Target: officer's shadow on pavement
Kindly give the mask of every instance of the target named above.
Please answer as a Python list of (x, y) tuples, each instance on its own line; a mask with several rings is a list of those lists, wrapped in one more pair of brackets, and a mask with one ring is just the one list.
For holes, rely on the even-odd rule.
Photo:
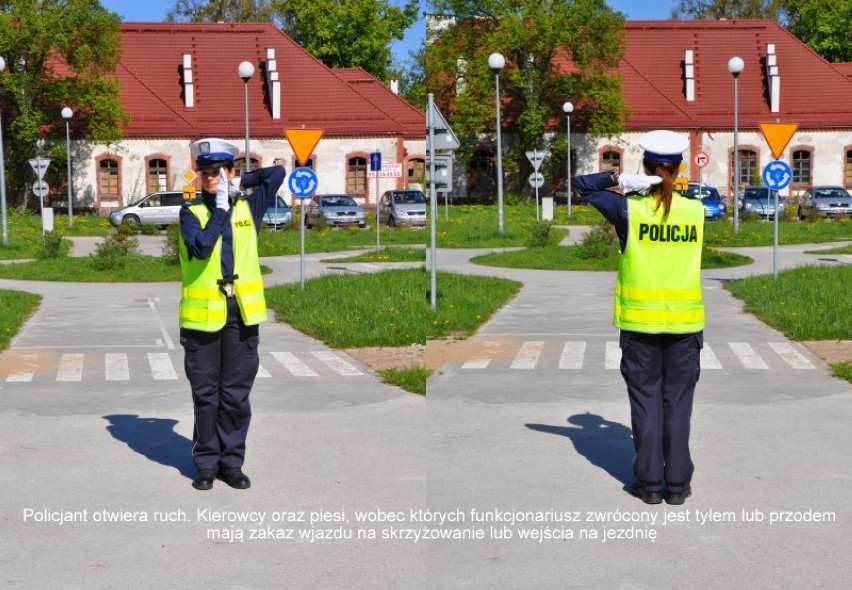
[(527, 428), (540, 432), (559, 435), (570, 439), (576, 451), (594, 465), (602, 469), (626, 486), (633, 482), (632, 459), (635, 454), (631, 429), (619, 423), (607, 420), (598, 415), (587, 413), (570, 416), (567, 421), (575, 426), (559, 426), (540, 424), (526, 424)]
[(175, 432), (174, 428), (178, 421), (171, 419), (140, 417), (136, 415), (108, 415), (102, 417), (110, 422), (106, 429), (114, 438), (127, 444), (132, 450), (157, 463), (177, 469), (181, 474), (190, 479), (194, 476), (195, 470), (191, 457), (192, 441)]

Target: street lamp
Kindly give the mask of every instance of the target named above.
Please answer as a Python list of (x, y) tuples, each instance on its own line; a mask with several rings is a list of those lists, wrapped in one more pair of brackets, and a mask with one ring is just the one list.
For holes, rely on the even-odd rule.
[(61, 116), (66, 120), (66, 144), (67, 166), (67, 181), (68, 203), (68, 211), (69, 227), (71, 227), (73, 222), (72, 191), (72, 173), (71, 162), (70, 139), (70, 121), (73, 116), (72, 108), (64, 107), (61, 112)]
[[(2, 128), (2, 108), (0, 108), (0, 219), (0, 231), (3, 247), (8, 246), (7, 211), (6, 207), (5, 173)], [(3, 57), (0, 57), (0, 73), (4, 72), (6, 63)]]
[(574, 109), (572, 102), (565, 102), (562, 107), (563, 111), (566, 115), (567, 129), (566, 140), (567, 138), (567, 173), (566, 177), (567, 183), (567, 213), (570, 218), (572, 212), (571, 209), (572, 205), (571, 200), (571, 149), (570, 126), (570, 115)]
[(734, 81), (734, 174), (733, 191), (734, 195), (733, 204), (734, 213), (733, 220), (733, 233), (737, 236), (738, 230), (738, 212), (739, 204), (738, 195), (739, 173), (738, 134), (738, 78), (744, 67), (744, 63), (741, 58), (735, 56), (729, 60), (727, 67), (729, 72), (733, 75)]
[(503, 235), (504, 231), (503, 204), (503, 185), (502, 162), (501, 127), (500, 103), (499, 76), (500, 72), (505, 65), (505, 59), (503, 55), (499, 53), (492, 53), (488, 59), (489, 68), (494, 72), (495, 76), (496, 100), (496, 122), (497, 160), (497, 180), (498, 202), (498, 233)]
[(254, 68), (253, 64), (247, 61), (242, 61), (238, 67), (238, 76), (244, 81), (245, 111), (245, 161), (244, 174), (250, 172), (250, 154), (249, 131), (248, 89), (248, 83), (254, 72)]

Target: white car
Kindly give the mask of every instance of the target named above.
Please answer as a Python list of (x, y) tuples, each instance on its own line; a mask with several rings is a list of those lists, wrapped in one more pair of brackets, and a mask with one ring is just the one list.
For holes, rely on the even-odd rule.
[(109, 216), (109, 220), (112, 225), (117, 227), (123, 224), (147, 224), (162, 225), (177, 224), (179, 220), (180, 209), (184, 202), (183, 193), (179, 191), (164, 191), (150, 194), (137, 200), (126, 206), (115, 210)]

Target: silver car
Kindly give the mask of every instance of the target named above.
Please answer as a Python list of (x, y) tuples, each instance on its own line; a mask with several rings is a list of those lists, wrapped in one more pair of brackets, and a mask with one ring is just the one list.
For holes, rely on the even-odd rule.
[(809, 211), (814, 211), (821, 217), (835, 217), (852, 216), (852, 197), (846, 189), (840, 186), (814, 186), (805, 191), (801, 198), (798, 213), (799, 219), (804, 219)]
[(123, 224), (146, 224), (165, 225), (178, 223), (180, 210), (184, 202), (183, 193), (179, 191), (164, 191), (150, 194), (135, 201), (124, 207), (115, 210), (109, 216), (109, 220), (112, 225), (117, 227)]
[(743, 192), (741, 211), (752, 213), (767, 219), (775, 217), (776, 211), (776, 196), (778, 204), (778, 213), (779, 217), (783, 214), (785, 207), (784, 200), (777, 192), (766, 187), (746, 187)]
[(393, 190), (383, 193), (379, 203), (379, 219), (381, 223), (386, 223), (390, 228), (399, 225), (406, 225), (412, 227), (426, 227), (426, 197), (420, 190)]
[(262, 220), (268, 229), (273, 230), (277, 230), (289, 225), (292, 223), (292, 209), (286, 203), (282, 197), (276, 195), (276, 200), (265, 212)]
[(356, 225), (362, 228), (366, 228), (366, 219), (364, 209), (350, 196), (346, 194), (325, 194), (321, 195), (314, 195), (306, 205), (304, 224), (308, 230), (323, 219), (326, 224), (331, 227), (349, 226)]

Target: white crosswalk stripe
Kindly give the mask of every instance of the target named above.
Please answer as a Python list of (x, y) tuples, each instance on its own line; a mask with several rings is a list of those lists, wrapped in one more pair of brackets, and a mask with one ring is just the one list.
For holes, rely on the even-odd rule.
[(311, 351), (312, 355), (327, 365), (333, 371), (343, 376), (358, 376), (364, 374), (357, 368), (332, 352), (327, 350), (325, 351)]
[(480, 357), (468, 360), (462, 365), (462, 369), (483, 369), (487, 368), (491, 361), (491, 358), (478, 358)]
[(21, 355), (18, 368), (8, 375), (6, 379), (6, 383), (24, 383), (32, 381), (35, 373), (35, 363), (36, 359), (35, 355)]
[(741, 342), (729, 342), (728, 345), (742, 365), (747, 369), (768, 370), (769, 368), (765, 361), (759, 355), (750, 344)]
[(319, 375), (309, 367), (292, 353), (288, 352), (272, 352), (271, 355), (294, 376), (301, 377), (315, 377)]
[(129, 367), (127, 354), (123, 353), (107, 353), (105, 356), (105, 377), (107, 381), (130, 381)]
[(605, 362), (605, 369), (610, 370), (615, 370), (620, 368), (621, 354), (621, 350), (617, 341), (606, 341)]
[(543, 349), (544, 345), (544, 341), (531, 341), (523, 343), (510, 368), (515, 369), (530, 370), (535, 368)]
[(562, 351), (559, 362), (559, 369), (582, 369), (586, 348), (586, 341), (567, 341)]
[(84, 354), (63, 354), (61, 358), (58, 372), (56, 380), (60, 382), (75, 382), (83, 380), (82, 379)]
[(769, 345), (790, 367), (797, 370), (806, 369), (814, 369), (815, 367), (811, 362), (788, 342), (770, 342)]
[(177, 380), (178, 376), (175, 370), (170, 357), (168, 353), (147, 353), (148, 360), (152, 376), (154, 380)]
[(267, 378), (271, 378), (271, 374), (260, 364), (259, 364), (257, 373), (256, 378), (267, 379)]
[(722, 366), (715, 353), (709, 345), (705, 342), (700, 354), (700, 368), (703, 370), (721, 370)]

